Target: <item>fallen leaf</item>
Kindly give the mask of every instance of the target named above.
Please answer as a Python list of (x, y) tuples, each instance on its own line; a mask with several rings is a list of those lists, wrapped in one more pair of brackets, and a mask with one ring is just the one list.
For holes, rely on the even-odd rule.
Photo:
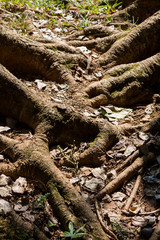
[(126, 195), (124, 193), (120, 192), (115, 192), (117, 193), (112, 194), (112, 200), (115, 201), (123, 201), (126, 197)]
[(93, 176), (97, 178), (101, 178), (102, 180), (106, 180), (107, 177), (106, 176), (105, 170), (100, 168), (95, 168), (91, 171), (93, 175)]
[(87, 181), (86, 180), (85, 186), (89, 189), (93, 191), (96, 191), (102, 189), (104, 187), (104, 183), (101, 179), (95, 178), (93, 178), (91, 179)]
[(126, 149), (124, 153), (125, 157), (127, 157), (132, 154), (132, 153), (136, 151), (136, 149), (135, 145), (130, 144)]
[(138, 216), (136, 216), (131, 219), (132, 223), (132, 225), (139, 227), (143, 227), (147, 226), (148, 222), (144, 217)]

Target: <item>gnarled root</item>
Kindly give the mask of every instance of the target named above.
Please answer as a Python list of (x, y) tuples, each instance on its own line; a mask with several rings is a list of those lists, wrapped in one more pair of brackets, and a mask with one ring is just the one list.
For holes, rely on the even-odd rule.
[(160, 61), (160, 53), (157, 54), (147, 59), (140, 62), (128, 64), (124, 64), (119, 66), (114, 67), (110, 70), (107, 71), (106, 75), (103, 79), (98, 82), (91, 84), (87, 87), (86, 91), (91, 99), (91, 104), (96, 107), (103, 104), (111, 104), (119, 106), (125, 106), (134, 104), (139, 102), (143, 102), (152, 98), (153, 93), (159, 85)]

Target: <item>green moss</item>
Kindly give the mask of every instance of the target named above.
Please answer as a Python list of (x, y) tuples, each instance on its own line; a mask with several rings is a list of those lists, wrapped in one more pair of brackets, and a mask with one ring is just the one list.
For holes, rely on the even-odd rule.
[(99, 132), (97, 136), (96, 137), (93, 142), (89, 143), (89, 145), (90, 147), (94, 146), (97, 141), (103, 138), (103, 133)]
[(11, 216), (6, 218), (1, 216), (0, 219), (0, 240), (34, 240), (33, 235), (25, 232), (25, 231), (21, 226), (17, 226), (15, 222), (13, 220)]

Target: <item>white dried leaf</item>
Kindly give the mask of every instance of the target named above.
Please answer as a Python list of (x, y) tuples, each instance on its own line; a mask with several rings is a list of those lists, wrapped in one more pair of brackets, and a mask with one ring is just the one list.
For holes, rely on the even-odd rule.
[(112, 209), (108, 209), (108, 216), (110, 220), (110, 222), (119, 222), (121, 218), (121, 215), (116, 213), (114, 213)]
[(120, 192), (115, 192), (117, 193), (112, 194), (112, 200), (115, 201), (123, 201), (126, 197), (126, 195), (124, 193)]
[(11, 187), (10, 187), (7, 185), (5, 186), (0, 187), (0, 196), (3, 197), (11, 197), (12, 196), (11, 193)]
[(62, 100), (55, 98), (51, 97), (51, 100), (58, 103), (62, 103)]
[(5, 132), (11, 130), (11, 128), (7, 126), (0, 126), (0, 133), (3, 132)]
[(136, 149), (135, 145), (131, 145), (133, 144), (129, 145), (126, 149), (124, 153), (125, 156), (127, 157), (132, 154), (132, 153), (136, 151)]
[(95, 168), (91, 171), (93, 175), (93, 176), (97, 178), (101, 178), (102, 180), (106, 180), (106, 174), (104, 170), (104, 169), (99, 168)]
[(149, 139), (149, 137), (146, 133), (142, 132), (139, 132), (139, 138), (144, 141), (145, 141)]
[(80, 46), (82, 47), (77, 47), (80, 51), (86, 54), (90, 54), (92, 52), (85, 47), (86, 46)]
[(104, 187), (104, 183), (101, 179), (95, 178), (93, 178), (91, 179), (87, 181), (86, 180), (85, 186), (89, 189), (93, 191), (96, 191), (102, 189)]
[(132, 218), (132, 225), (140, 227), (145, 227), (148, 223), (148, 222), (144, 217), (138, 216), (136, 216)]
[(1, 174), (0, 177), (0, 186), (4, 186), (8, 185), (11, 180), (10, 177), (7, 176), (3, 174)]

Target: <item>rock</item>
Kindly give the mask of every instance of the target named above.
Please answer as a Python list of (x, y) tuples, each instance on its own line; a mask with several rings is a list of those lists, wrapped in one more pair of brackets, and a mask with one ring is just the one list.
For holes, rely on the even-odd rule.
[(12, 187), (12, 191), (15, 193), (23, 194), (26, 190), (27, 184), (26, 178), (20, 177), (14, 182), (14, 183)]
[(17, 212), (24, 212), (30, 207), (27, 205), (23, 206), (19, 203), (14, 206), (14, 210)]
[(0, 177), (0, 186), (4, 186), (8, 185), (11, 181), (10, 177), (5, 176), (7, 175), (1, 174)]
[(3, 199), (0, 199), (0, 214), (6, 214), (11, 212), (12, 210), (11, 206), (9, 202)]
[(148, 239), (151, 235), (153, 232), (153, 228), (151, 227), (144, 227), (146, 228), (142, 228), (141, 233), (144, 237)]
[(11, 187), (10, 187), (7, 185), (5, 186), (0, 187), (0, 196), (3, 197), (11, 197), (12, 196), (11, 193)]

